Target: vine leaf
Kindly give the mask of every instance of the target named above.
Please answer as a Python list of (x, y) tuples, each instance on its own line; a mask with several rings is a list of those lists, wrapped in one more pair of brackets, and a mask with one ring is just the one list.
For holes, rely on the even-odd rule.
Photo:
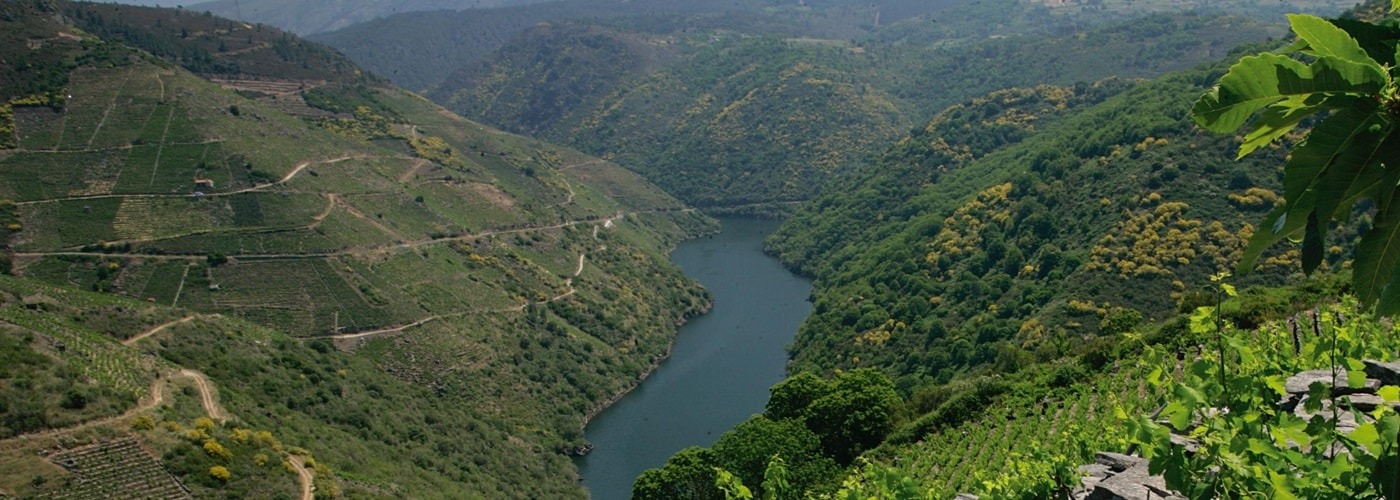
[(1364, 423), (1351, 432), (1348, 437), (1364, 448), (1373, 455), (1379, 456), (1382, 452), (1382, 446), (1380, 440), (1380, 435), (1375, 425), (1371, 423)]

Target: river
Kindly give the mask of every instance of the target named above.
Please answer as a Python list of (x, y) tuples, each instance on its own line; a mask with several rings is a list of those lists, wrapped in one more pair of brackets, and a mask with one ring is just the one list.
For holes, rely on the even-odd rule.
[(762, 252), (762, 240), (779, 226), (780, 221), (742, 218), (721, 218), (722, 228), (718, 234), (684, 242), (670, 255), (673, 262), (711, 291), (714, 309), (681, 327), (670, 358), (632, 392), (597, 416), (585, 430), (585, 438), (594, 445), (593, 451), (577, 461), (583, 482), (595, 500), (620, 500), (630, 498), (632, 480), (645, 469), (662, 466), (670, 455), (688, 446), (710, 446), (726, 431), (764, 408), (770, 386), (782, 380), (787, 359), (785, 348), (793, 339), (800, 322), (810, 313), (810, 282), (787, 271), (780, 263)]

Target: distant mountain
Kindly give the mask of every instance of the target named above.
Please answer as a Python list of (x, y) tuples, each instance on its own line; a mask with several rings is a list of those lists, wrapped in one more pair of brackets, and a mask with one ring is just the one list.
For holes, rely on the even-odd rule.
[(157, 7), (181, 7), (188, 6), (193, 8), (199, 5), (202, 0), (187, 1), (185, 0), (97, 0), (93, 3), (109, 3)]
[(523, 5), (542, 2), (548, 0), (400, 0), (390, 1), (368, 0), (216, 0), (185, 7), (195, 10), (211, 12), (222, 17), (272, 25), (303, 35), (333, 31), (391, 15), (410, 12), (477, 9)]
[(859, 170), (915, 123), (944, 106), (994, 89), (1045, 82), (1065, 85), (1107, 78), (1148, 76), (1221, 56), (1238, 42), (1267, 37), (1278, 28), (1240, 16), (1162, 15), (1057, 35), (981, 36), (971, 27), (947, 47), (794, 37), (746, 36), (717, 29), (680, 29), (662, 34), (594, 24), (565, 23), (537, 25), (507, 44), (486, 60), (455, 73), (427, 95), (461, 113), (510, 130), (568, 144), (626, 165), (689, 203), (708, 208), (801, 201), (814, 197), (827, 181)]
[[(1219, 57), (1238, 43), (1281, 33), (1280, 22), (1273, 4), (1227, 5), (1257, 18), (1201, 13), (1142, 15), (1166, 6), (1109, 2), (1096, 8), (1075, 2), (1042, 4), (1010, 1), (948, 2), (939, 4), (812, 2), (806, 6), (651, 0), (643, 3), (564, 2), (456, 13), (416, 13), (394, 16), (317, 37), (389, 80), (426, 91), (431, 98), (467, 116), (513, 131), (567, 144), (634, 169), (688, 202), (710, 209), (810, 199), (827, 180), (861, 166), (912, 125), (952, 103), (996, 89), (1041, 83), (1070, 84), (1114, 76), (1143, 78)], [(1307, 8), (1340, 10), (1333, 1), (1310, 2)]]
[(476, 124), (361, 72), (334, 52), (281, 31), (188, 11), (50, 1), (0, 3), (0, 144), (0, 331), (0, 460), (7, 464), (0, 491), (25, 498), (58, 494), (151, 497), (185, 491), (198, 498), (322, 496), (584, 498), (568, 455), (583, 448), (582, 423), (663, 359), (678, 323), (708, 307), (707, 295), (665, 258), (675, 241), (713, 228), (712, 222), (625, 169), (582, 153)]
[(728, 0), (639, 0), (620, 2), (613, 0), (567, 0), (511, 7), (453, 12), (421, 12), (396, 15), (311, 37), (351, 55), (363, 66), (406, 87), (420, 90), (437, 86), (452, 73), (482, 61), (513, 38), (537, 24), (584, 20), (601, 22), (615, 28), (661, 34), (688, 31), (718, 30), (761, 35), (846, 39), (861, 36), (882, 19), (887, 23), (968, 3), (968, 0), (942, 0), (930, 3), (907, 0), (860, 1), (854, 0), (833, 0), (801, 6), (789, 1), (735, 2)]

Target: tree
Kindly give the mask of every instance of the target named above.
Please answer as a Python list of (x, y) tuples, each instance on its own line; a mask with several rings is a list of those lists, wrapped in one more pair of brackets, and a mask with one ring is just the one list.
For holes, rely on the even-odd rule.
[[(1285, 203), (1268, 214), (1251, 239), (1239, 265), (1240, 274), (1249, 271), (1263, 251), (1284, 238), (1301, 239), (1303, 268), (1310, 274), (1324, 259), (1324, 239), (1333, 220), (1347, 218), (1356, 204), (1369, 199), (1376, 209), (1374, 228), (1362, 236), (1354, 254), (1353, 286), (1363, 306), (1385, 315), (1400, 313), (1400, 203), (1393, 202), (1400, 187), (1400, 168), (1386, 168), (1400, 153), (1400, 67), (1397, 63), (1396, 40), (1400, 38), (1400, 28), (1393, 21), (1375, 24), (1352, 20), (1329, 20), (1294, 13), (1288, 17), (1297, 41), (1280, 53), (1266, 53), (1245, 57), (1231, 67), (1215, 87), (1200, 98), (1191, 111), (1196, 122), (1211, 131), (1229, 133), (1253, 122), (1239, 149), (1240, 158), (1288, 134), (1310, 116), (1325, 115), (1293, 149), (1284, 167)], [(1392, 0), (1392, 10), (1400, 6), (1400, 0)]]
[(848, 464), (862, 452), (880, 443), (893, 428), (894, 413), (900, 403), (900, 399), (891, 381), (884, 374), (872, 369), (860, 369), (840, 374), (832, 391), (816, 400), (804, 411), (806, 426), (820, 437), (825, 456), (831, 457), (840, 464)]
[(716, 466), (713, 453), (707, 449), (696, 447), (689, 447), (678, 452), (668, 459), (664, 467), (646, 470), (634, 480), (632, 498), (639, 500), (701, 499), (724, 500), (724, 495), (716, 486)]
[(790, 486), (786, 489), (789, 494), (810, 491), (822, 481), (837, 476), (839, 469), (834, 461), (822, 455), (820, 438), (797, 419), (788, 419), (776, 421), (761, 415), (751, 418), (723, 435), (711, 449), (718, 466), (736, 475), (746, 484), (754, 486), (754, 494), (762, 499), (772, 497), (776, 492), (767, 491), (768, 486), (759, 484), (765, 480), (769, 466), (775, 456), (787, 464), (785, 481)]
[(803, 372), (786, 379), (770, 389), (770, 398), (763, 415), (772, 420), (777, 420), (802, 417), (806, 409), (813, 402), (829, 392), (832, 388), (829, 382), (810, 372)]

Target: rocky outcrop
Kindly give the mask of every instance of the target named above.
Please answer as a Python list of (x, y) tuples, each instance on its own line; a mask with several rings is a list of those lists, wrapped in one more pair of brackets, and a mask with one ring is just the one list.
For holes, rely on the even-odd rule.
[(1183, 499), (1186, 498), (1167, 489), (1164, 478), (1149, 472), (1147, 459), (1134, 456), (1105, 452), (1101, 452), (1096, 455), (1096, 462), (1079, 468), (1086, 475), (1081, 481), (1081, 487), (1072, 492), (1072, 497), (1077, 500), (1154, 499)]
[[(1338, 369), (1334, 375), (1333, 370), (1311, 370), (1298, 373), (1284, 382), (1287, 394), (1279, 404), (1280, 408), (1308, 421), (1319, 416), (1327, 420), (1335, 419), (1337, 430), (1345, 435), (1355, 429), (1363, 422), (1358, 422), (1353, 408), (1362, 412), (1361, 418), (1368, 421), (1370, 417), (1364, 414), (1386, 403), (1376, 392), (1383, 384), (1395, 384), (1386, 380), (1400, 381), (1400, 363), (1389, 363), (1365, 360), (1367, 378), (1357, 387), (1351, 387), (1346, 369)], [(1310, 404), (1310, 388), (1315, 384), (1322, 384), (1328, 396), (1316, 405)]]

